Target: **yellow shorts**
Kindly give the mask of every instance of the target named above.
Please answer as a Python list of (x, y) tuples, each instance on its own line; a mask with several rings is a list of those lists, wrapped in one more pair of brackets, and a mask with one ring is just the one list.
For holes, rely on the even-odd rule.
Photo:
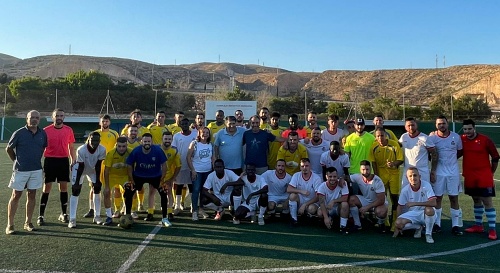
[(384, 169), (380, 169), (379, 172), (379, 176), (382, 180), (386, 189), (386, 192), (388, 189), (390, 194), (398, 194), (400, 193), (401, 185), (401, 181), (399, 172), (397, 172), (397, 173), (393, 171), (389, 172)]

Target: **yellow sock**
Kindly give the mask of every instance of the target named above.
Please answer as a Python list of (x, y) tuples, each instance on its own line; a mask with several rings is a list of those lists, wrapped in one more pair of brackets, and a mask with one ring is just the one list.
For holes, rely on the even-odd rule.
[(136, 197), (135, 195), (133, 199), (131, 211), (133, 212), (138, 210), (138, 199)]
[(144, 187), (142, 190), (138, 192), (138, 200), (139, 204), (144, 204)]
[(185, 200), (185, 198), (187, 194), (187, 188), (185, 187), (183, 187), (182, 192), (181, 204), (183, 204)]
[(173, 213), (173, 208), (172, 207), (168, 207), (167, 209), (167, 213)]
[(114, 197), (114, 210), (116, 211), (120, 211), (122, 206), (122, 198)]
[(152, 208), (148, 208), (147, 211), (148, 214), (154, 214), (155, 208), (154, 207)]

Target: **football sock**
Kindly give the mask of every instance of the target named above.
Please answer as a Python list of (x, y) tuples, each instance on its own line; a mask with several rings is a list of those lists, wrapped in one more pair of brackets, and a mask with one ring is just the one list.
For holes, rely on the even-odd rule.
[(155, 208), (154, 207), (152, 208), (148, 208), (147, 211), (148, 214), (154, 214)]
[(461, 210), (460, 209), (456, 210), (457, 209), (450, 208), (450, 212), (451, 216), (452, 227), (459, 226), (460, 226), (459, 221), (460, 216), (461, 212)]
[(359, 214), (359, 210), (357, 206), (353, 206), (355, 207), (350, 207), (350, 211), (352, 218), (353, 216), (354, 224), (357, 226), (361, 226), (361, 223)]
[(39, 213), (40, 216), (44, 216), (45, 208), (46, 210), (46, 205), (48, 201), (49, 193), (42, 193), (40, 204)]
[(426, 230), (425, 234), (427, 235), (432, 234), (433, 226), (435, 223), (435, 218), (434, 216), (430, 216), (424, 215), (425, 219)]
[(69, 218), (72, 220), (76, 219), (76, 215), (78, 203), (78, 200), (79, 198), (80, 197), (71, 195), (70, 200), (70, 213)]
[(94, 198), (93, 199), (94, 203), (95, 213), (94, 211), (96, 217), (98, 217), (100, 216), (101, 206), (101, 199), (100, 194), (94, 194)]
[(478, 225), (482, 225), (483, 219), (483, 215), (485, 211), (484, 206), (482, 205), (478, 206), (474, 206), (474, 210), (475, 224)]
[(259, 209), (259, 216), (257, 217), (261, 218), (265, 216), (264, 215), (266, 211), (267, 207), (260, 206)]
[(442, 208), (438, 208), (440, 209), (435, 209), (435, 213), (436, 217), (435, 218), (435, 223), (436, 225), (441, 226), (441, 222)]
[(342, 227), (346, 227), (347, 225), (348, 218), (342, 218), (341, 216), (340, 221), (340, 226)]
[(68, 200), (68, 193), (66, 192), (60, 192), (61, 211), (64, 214), (66, 214), (67, 210)]
[(175, 202), (175, 207), (178, 209), (180, 209), (181, 202), (182, 196), (180, 195), (176, 195)]
[(114, 197), (113, 203), (114, 205), (114, 209), (115, 211), (119, 211), (121, 209), (122, 205), (122, 198)]
[(105, 208), (106, 216), (107, 217), (112, 217), (112, 212), (111, 208)]
[(188, 188), (184, 187), (183, 186), (182, 191), (181, 199), (180, 199), (182, 204), (183, 204), (187, 195), (187, 189)]
[(169, 206), (167, 209), (167, 213), (173, 213), (173, 208)]
[(143, 186), (143, 188), (140, 192), (139, 190), (137, 195), (138, 197), (138, 203), (139, 205), (143, 205), (144, 203), (144, 194), (145, 196), (144, 191), (145, 191), (144, 188)]
[(137, 211), (138, 209), (138, 202), (137, 195), (134, 193), (132, 200), (131, 212), (132, 211)]
[(388, 218), (386, 217), (387, 218), (382, 218), (376, 217), (377, 219), (377, 224), (379, 225), (383, 225), (384, 224), (386, 219)]
[(290, 213), (291, 217), (296, 221), (298, 220), (297, 213), (298, 215), (298, 205), (297, 201), (289, 201)]
[(236, 210), (241, 204), (242, 198), (241, 196), (233, 196), (234, 209)]
[(488, 221), (488, 225), (490, 230), (495, 229), (496, 225), (496, 212), (495, 208), (491, 207), (493, 208), (488, 208), (485, 210), (487, 219)]

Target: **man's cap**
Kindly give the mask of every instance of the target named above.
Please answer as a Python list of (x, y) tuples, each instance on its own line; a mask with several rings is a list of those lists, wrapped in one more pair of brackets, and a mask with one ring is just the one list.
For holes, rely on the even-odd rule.
[(358, 125), (365, 125), (365, 120), (362, 118), (358, 118), (355, 120), (355, 124)]

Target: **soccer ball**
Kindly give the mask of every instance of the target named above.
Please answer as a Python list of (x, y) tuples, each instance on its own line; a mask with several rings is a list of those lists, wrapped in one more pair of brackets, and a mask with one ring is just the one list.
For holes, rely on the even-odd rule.
[(124, 229), (129, 229), (131, 228), (134, 221), (131, 215), (124, 215), (120, 217), (119, 223), (119, 227), (120, 227)]

